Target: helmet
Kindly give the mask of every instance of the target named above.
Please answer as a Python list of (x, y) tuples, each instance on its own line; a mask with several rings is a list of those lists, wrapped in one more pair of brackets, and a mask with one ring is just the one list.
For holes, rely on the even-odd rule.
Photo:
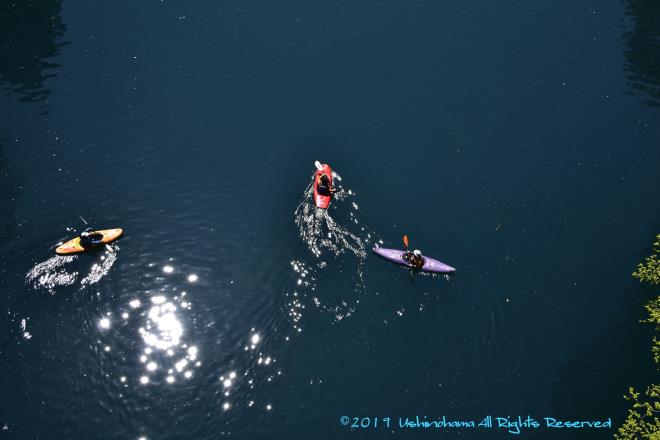
[(421, 251), (419, 250), (414, 250), (413, 254), (417, 257), (421, 257), (422, 255)]

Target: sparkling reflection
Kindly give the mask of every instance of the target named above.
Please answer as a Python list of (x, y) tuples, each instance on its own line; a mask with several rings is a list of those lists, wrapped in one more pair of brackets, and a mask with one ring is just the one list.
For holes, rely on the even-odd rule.
[[(142, 343), (137, 356), (141, 371), (134, 380), (142, 385), (161, 384), (173, 384), (184, 379), (194, 378), (194, 370), (202, 365), (199, 348), (186, 341), (185, 312), (193, 307), (189, 299), (184, 300), (186, 292), (176, 293), (176, 287), (170, 292), (147, 293), (143, 298), (132, 297), (117, 314), (122, 318), (113, 322), (112, 313), (108, 312), (97, 321), (98, 329), (111, 337), (116, 333), (107, 331), (116, 325), (118, 329), (135, 327)], [(131, 380), (125, 374), (118, 379), (127, 387)], [(107, 352), (111, 352), (111, 345), (106, 345), (103, 349)]]
[[(218, 380), (222, 401), (218, 402), (226, 412), (237, 405), (251, 407), (255, 406), (255, 400), (251, 399), (247, 401), (243, 400), (252, 393), (259, 393), (259, 385), (272, 382), (282, 374), (282, 370), (272, 371), (273, 366), (277, 361), (273, 355), (262, 351), (270, 341), (263, 332), (252, 328), (246, 336), (243, 353), (248, 357), (243, 364), (247, 368), (241, 373), (233, 369), (218, 376)], [(268, 406), (267, 402), (261, 402), (261, 408)], [(236, 395), (236, 401), (230, 400), (232, 395)]]
[(163, 305), (154, 305), (150, 310), (148, 314), (148, 321), (146, 327), (140, 327), (139, 332), (147, 345), (162, 350), (166, 350), (174, 346), (178, 346), (183, 332), (183, 328), (176, 315), (176, 306), (169, 302), (164, 303), (153, 301), (157, 304)]
[[(176, 382), (176, 376), (180, 375), (189, 380), (193, 375), (192, 368), (201, 366), (201, 362), (197, 361), (199, 353), (197, 347), (182, 343), (184, 335), (184, 328), (179, 315), (180, 309), (190, 308), (190, 303), (186, 301), (186, 307), (181, 307), (176, 301), (182, 302), (181, 298), (185, 296), (184, 292), (173, 300), (164, 294), (150, 296), (151, 307), (140, 315), (147, 317), (138, 331), (145, 345), (140, 356), (140, 362), (144, 364), (147, 373), (153, 375), (161, 371), (165, 376), (165, 381), (170, 384)], [(128, 304), (133, 308), (139, 308), (139, 303), (135, 299)]]
[(21, 319), (20, 326), (23, 333), (23, 338), (27, 340), (30, 340), (32, 337), (31, 333), (28, 331), (27, 330), (27, 320), (29, 320), (29, 318), (23, 318), (25, 319)]

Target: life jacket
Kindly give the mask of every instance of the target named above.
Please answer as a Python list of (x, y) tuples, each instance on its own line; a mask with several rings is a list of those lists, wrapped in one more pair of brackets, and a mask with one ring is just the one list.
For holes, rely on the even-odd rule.
[(419, 258), (419, 260), (416, 258), (413, 252), (408, 251), (404, 253), (402, 257), (406, 263), (410, 264), (412, 266), (417, 268), (421, 268), (424, 264), (424, 258), (423, 256)]

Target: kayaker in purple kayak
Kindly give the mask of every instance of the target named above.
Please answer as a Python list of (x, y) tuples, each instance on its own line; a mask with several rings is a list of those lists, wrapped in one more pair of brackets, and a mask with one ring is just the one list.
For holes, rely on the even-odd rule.
[(420, 250), (417, 249), (412, 252), (408, 251), (404, 253), (403, 258), (406, 262), (412, 266), (417, 268), (421, 268), (424, 264), (424, 258)]
[[(424, 257), (419, 249), (412, 252), (408, 251), (408, 235), (403, 235), (403, 242), (406, 249), (404, 250), (380, 248), (380, 247), (372, 248), (373, 252), (384, 258), (397, 264), (427, 272), (436, 273), (453, 273), (456, 269), (442, 262), (429, 257)], [(412, 277), (413, 271), (410, 272)]]

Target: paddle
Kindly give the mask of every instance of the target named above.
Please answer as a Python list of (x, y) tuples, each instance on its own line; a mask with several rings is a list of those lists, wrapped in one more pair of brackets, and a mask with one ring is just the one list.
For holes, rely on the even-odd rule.
[[(407, 254), (409, 251), (409, 240), (407, 234), (404, 234), (403, 237), (403, 243), (405, 247)], [(411, 282), (414, 278), (413, 269), (412, 271), (413, 265), (409, 262), (407, 262), (408, 265), (410, 269), (411, 280)]]
[[(113, 253), (115, 252), (113, 248), (108, 244), (105, 244), (105, 248), (111, 253)], [(77, 216), (83, 221), (86, 226), (89, 226), (88, 222), (81, 216), (79, 215)]]

